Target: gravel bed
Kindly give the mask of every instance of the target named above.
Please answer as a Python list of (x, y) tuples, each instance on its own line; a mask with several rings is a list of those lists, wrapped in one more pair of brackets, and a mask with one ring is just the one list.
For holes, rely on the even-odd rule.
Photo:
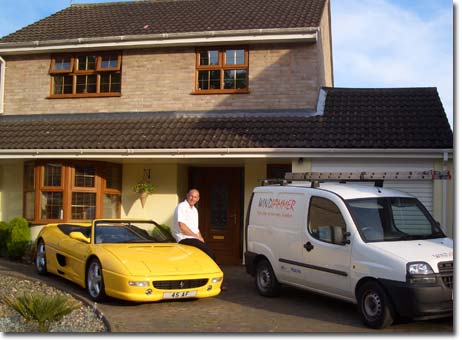
[[(0, 279), (0, 297), (7, 295), (13, 296), (19, 296), (25, 293), (40, 293), (51, 296), (58, 294), (63, 294), (79, 304), (80, 307), (58, 321), (51, 323), (50, 332), (59, 333), (73, 332), (77, 333), (96, 332), (106, 332), (108, 331), (101, 317), (94, 308), (73, 297), (72, 295), (64, 292), (38, 281), (18, 278), (1, 274)], [(5, 333), (8, 332), (34, 333), (38, 332), (37, 323), (29, 321), (24, 318), (12, 308), (4, 303), (0, 299), (0, 331)]]

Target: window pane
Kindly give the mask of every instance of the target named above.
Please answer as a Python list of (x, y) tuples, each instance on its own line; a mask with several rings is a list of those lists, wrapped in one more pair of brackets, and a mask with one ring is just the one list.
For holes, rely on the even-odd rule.
[(75, 180), (74, 185), (77, 187), (94, 187), (95, 185), (95, 167), (93, 166), (76, 166), (75, 169)]
[(121, 197), (118, 195), (106, 194), (104, 195), (103, 206), (103, 214), (102, 218), (120, 218), (119, 213), (120, 209), (119, 209), (121, 201)]
[(72, 66), (71, 61), (72, 60), (70, 56), (66, 56), (68, 57), (56, 57), (55, 60), (53, 67), (53, 71), (72, 71), (71, 66)]
[(396, 227), (400, 232), (404, 232), (411, 235), (431, 235), (433, 232), (432, 224), (425, 215), (423, 211), (418, 207), (416, 199), (400, 198), (393, 198), (391, 201), (391, 205), (394, 222)]
[(96, 93), (96, 75), (79, 75), (78, 77), (77, 75), (77, 80), (76, 93)]
[(245, 50), (241, 49), (239, 50), (226, 50), (225, 58), (225, 63), (228, 65), (240, 65), (245, 64)]
[(63, 215), (62, 192), (41, 192), (41, 219), (63, 219)]
[(116, 189), (121, 190), (122, 184), (122, 179), (121, 168), (119, 167), (110, 167), (106, 168), (105, 169), (104, 173), (105, 173), (106, 184), (106, 188), (111, 189)]
[(209, 51), (201, 51), (200, 54), (200, 65), (218, 65), (219, 61), (219, 54), (218, 50), (213, 50)]
[(72, 219), (94, 219), (96, 214), (96, 193), (92, 193), (72, 192), (72, 203), (71, 207), (72, 211)]
[(35, 192), (33, 191), (29, 192), (26, 192), (25, 195), (25, 210), (24, 215), (25, 213), (25, 218), (29, 220), (34, 220), (35, 218), (34, 207), (35, 209)]
[(95, 70), (96, 68), (96, 56), (94, 55), (89, 55), (85, 56), (79, 56), (77, 60), (79, 60), (77, 62), (78, 70)]
[(44, 166), (43, 182), (43, 186), (55, 186), (60, 187), (61, 185), (61, 173), (62, 165), (58, 163), (49, 163)]
[(245, 70), (226, 70), (224, 73), (224, 88), (227, 89), (243, 89), (247, 88), (247, 71)]
[(72, 94), (72, 80), (73, 82), (72, 76), (55, 75), (57, 76), (53, 76), (53, 85), (54, 91), (53, 89), (53, 94)]
[(113, 92), (120, 92), (120, 82), (121, 76), (120, 78), (120, 73), (104, 73), (102, 74), (101, 75), (101, 85), (100, 92), (104, 93)]
[(220, 71), (216, 70), (212, 71), (200, 71), (198, 72), (199, 76), (199, 90), (220, 89)]
[(116, 54), (112, 54), (114, 55), (102, 55), (101, 58), (101, 69), (116, 68), (118, 68), (118, 55)]
[(34, 177), (35, 171), (35, 167), (34, 163), (29, 163), (24, 165), (24, 188), (27, 189), (33, 189), (34, 187), (35, 182)]
[(334, 203), (326, 199), (317, 197), (313, 197), (311, 200), (309, 212), (309, 224), (308, 226), (310, 234), (314, 237), (320, 240), (331, 243), (342, 244), (343, 234), (346, 230), (346, 225), (339, 209)]

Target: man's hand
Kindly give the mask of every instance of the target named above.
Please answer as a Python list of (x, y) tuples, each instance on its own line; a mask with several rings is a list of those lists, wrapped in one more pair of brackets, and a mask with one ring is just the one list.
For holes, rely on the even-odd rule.
[(181, 222), (178, 222), (180, 230), (181, 230), (183, 234), (194, 237), (201, 241), (201, 242), (205, 243), (205, 242), (200, 232), (197, 234), (191, 231), (191, 229), (185, 224)]

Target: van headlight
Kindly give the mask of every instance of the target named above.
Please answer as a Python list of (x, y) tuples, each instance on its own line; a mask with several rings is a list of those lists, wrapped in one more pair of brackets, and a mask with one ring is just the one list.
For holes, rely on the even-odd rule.
[(413, 262), (407, 264), (407, 274), (410, 284), (432, 284), (436, 283), (436, 278), (433, 271), (431, 267), (428, 263), (424, 262)]

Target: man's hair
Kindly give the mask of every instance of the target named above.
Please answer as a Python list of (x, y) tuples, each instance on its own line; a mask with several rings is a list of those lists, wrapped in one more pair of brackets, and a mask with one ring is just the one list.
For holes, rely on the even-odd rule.
[(187, 194), (187, 196), (191, 195), (194, 191), (195, 192), (200, 196), (199, 190), (198, 190), (194, 188), (193, 188), (189, 190)]

